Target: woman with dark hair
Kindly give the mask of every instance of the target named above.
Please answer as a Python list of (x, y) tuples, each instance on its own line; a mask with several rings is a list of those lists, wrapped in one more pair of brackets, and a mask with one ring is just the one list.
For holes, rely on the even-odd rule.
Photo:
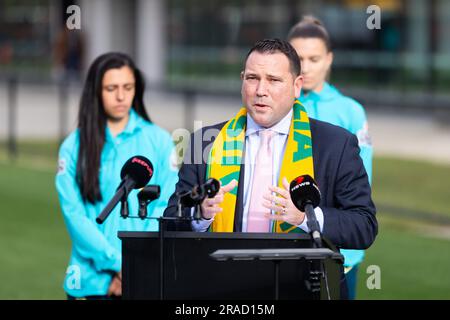
[[(371, 183), (373, 149), (370, 140), (366, 115), (363, 106), (353, 99), (342, 94), (332, 85), (328, 81), (333, 60), (330, 37), (322, 22), (312, 16), (306, 16), (298, 23), (292, 27), (288, 35), (288, 40), (297, 52), (301, 62), (303, 81), (302, 91), (300, 99), (310, 117), (342, 127), (346, 129), (357, 136), (360, 149), (360, 154)], [(355, 298), (357, 270), (364, 257), (364, 250), (352, 250), (340, 249), (345, 259), (344, 263), (350, 300)]]
[[(63, 214), (72, 242), (72, 253), (64, 284), (64, 288), (69, 298), (105, 298), (121, 296), (121, 243), (117, 236), (118, 230), (131, 231), (146, 231), (159, 230), (156, 220), (124, 219), (119, 216), (119, 204), (101, 226), (94, 221), (114, 194), (121, 181), (120, 172), (123, 165), (133, 155), (143, 155), (152, 161), (154, 173), (150, 183), (160, 185), (161, 189), (161, 197), (148, 205), (148, 214), (156, 217), (161, 216), (178, 180), (173, 141), (169, 133), (151, 122), (146, 112), (143, 98), (145, 86), (142, 75), (128, 56), (120, 53), (108, 53), (98, 57), (89, 68), (80, 103), (77, 129), (68, 136), (60, 147), (58, 170), (56, 177), (56, 185)], [(134, 216), (138, 211), (137, 189), (129, 193), (129, 213)]]

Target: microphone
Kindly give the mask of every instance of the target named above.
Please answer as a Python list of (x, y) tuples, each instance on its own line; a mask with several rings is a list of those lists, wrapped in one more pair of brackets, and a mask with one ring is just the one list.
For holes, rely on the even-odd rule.
[[(204, 184), (194, 186), (191, 191), (186, 191), (178, 193), (179, 199), (179, 210), (180, 206), (186, 207), (190, 207), (199, 206), (196, 211), (194, 217), (195, 221), (201, 219), (200, 205), (206, 197), (212, 198), (218, 193), (220, 189), (220, 185), (219, 181), (213, 178), (209, 178)], [(180, 209), (177, 217), (181, 218), (181, 210)]]
[(141, 219), (145, 219), (147, 216), (147, 205), (152, 201), (159, 198), (160, 194), (160, 186), (158, 185), (149, 185), (145, 187), (137, 194), (139, 206), (138, 215)]
[[(120, 200), (125, 204), (129, 193), (133, 189), (143, 188), (150, 180), (153, 175), (153, 166), (150, 160), (142, 156), (134, 156), (125, 162), (122, 168), (120, 176), (122, 180), (114, 196), (96, 219), (97, 224), (102, 224), (106, 219)], [(127, 216), (127, 212), (122, 215)], [(126, 204), (123, 208), (127, 208)]]
[(212, 198), (219, 192), (220, 188), (220, 182), (213, 178), (209, 178), (204, 184), (199, 186), (200, 187), (197, 188), (201, 190), (195, 192), (203, 194), (205, 197)]
[(307, 175), (303, 175), (294, 179), (290, 184), (290, 192), (291, 198), (294, 204), (300, 211), (305, 212), (308, 220), (307, 224), (313, 239), (317, 247), (322, 247), (320, 229), (320, 227), (315, 214), (314, 209), (320, 204), (321, 194), (317, 184), (311, 176)]
[(198, 195), (200, 195), (201, 201), (200, 201), (197, 209), (194, 214), (194, 219), (199, 221), (202, 217), (201, 207), (200, 205), (203, 200), (207, 197), (212, 198), (218, 193), (220, 189), (220, 185), (219, 181), (213, 178), (209, 178), (204, 184), (199, 186), (198, 188), (194, 188), (192, 192), (193, 196)]

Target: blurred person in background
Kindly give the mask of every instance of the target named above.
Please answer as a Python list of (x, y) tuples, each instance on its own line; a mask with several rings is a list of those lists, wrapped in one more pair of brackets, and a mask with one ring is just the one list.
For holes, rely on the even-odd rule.
[(53, 47), (53, 76), (58, 81), (64, 80), (65, 81), (77, 81), (80, 79), (82, 68), (82, 64), (84, 57), (84, 39), (81, 30), (70, 30), (65, 27), (63, 27), (57, 35)]
[[(357, 136), (360, 152), (370, 183), (371, 181), (373, 149), (371, 143), (365, 111), (361, 104), (349, 97), (343, 95), (333, 86), (327, 82), (333, 60), (333, 56), (329, 34), (322, 23), (316, 18), (312, 16), (306, 16), (298, 23), (292, 27), (288, 35), (288, 40), (295, 49), (300, 59), (304, 82), (300, 99), (306, 110), (309, 117), (330, 123), (344, 128)], [(341, 253), (345, 256), (345, 270), (350, 299), (354, 299), (356, 294), (358, 265), (364, 260), (364, 250), (350, 250), (342, 249)]]
[[(103, 224), (99, 225), (95, 220), (115, 193), (121, 181), (120, 174), (122, 166), (131, 156), (142, 155), (151, 160), (155, 171), (150, 183), (160, 185), (161, 193), (159, 198), (148, 205), (149, 216), (158, 217), (162, 215), (170, 195), (174, 192), (177, 179), (177, 168), (173, 161), (174, 147), (170, 134), (150, 121), (146, 112), (143, 98), (145, 85), (142, 75), (128, 56), (120, 53), (108, 53), (98, 57), (89, 68), (81, 99), (77, 129), (66, 138), (60, 147), (58, 169), (56, 184), (63, 215), (72, 243), (72, 252), (64, 283), (64, 289), (69, 299), (107, 299), (121, 296), (121, 242), (117, 235), (118, 230), (131, 231), (154, 231), (159, 229), (156, 220), (124, 219), (120, 217), (118, 204)], [(130, 216), (138, 212), (137, 190), (132, 190), (128, 199)]]
[(13, 58), (14, 54), (14, 50), (12, 45), (10, 42), (6, 41), (2, 43), (1, 38), (0, 39), (0, 65), (7, 65), (12, 63)]

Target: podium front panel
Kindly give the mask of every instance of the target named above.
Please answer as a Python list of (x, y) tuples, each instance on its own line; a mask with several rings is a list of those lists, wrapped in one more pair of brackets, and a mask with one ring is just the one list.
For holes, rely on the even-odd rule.
[[(311, 248), (311, 241), (309, 235), (301, 234), (239, 233), (206, 233), (184, 232), (164, 232), (164, 299), (204, 299), (208, 300), (225, 299), (273, 299), (275, 290), (275, 262), (265, 260), (233, 261), (215, 261), (209, 255), (218, 249), (260, 249), (289, 248)], [(158, 232), (119, 232), (119, 236), (122, 240), (123, 264), (122, 270), (123, 284), (123, 295), (125, 299), (160, 299), (159, 285), (160, 265), (160, 241)], [(305, 280), (309, 272), (310, 262), (303, 260), (284, 260), (279, 262), (279, 299), (309, 299), (311, 295), (305, 285)], [(339, 297), (339, 286), (332, 285), (340, 281), (340, 267), (334, 260), (326, 260), (326, 266), (331, 297)]]

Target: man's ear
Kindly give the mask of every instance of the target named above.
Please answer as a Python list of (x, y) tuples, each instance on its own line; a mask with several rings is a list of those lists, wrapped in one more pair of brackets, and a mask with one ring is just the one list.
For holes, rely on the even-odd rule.
[(294, 83), (295, 97), (298, 98), (300, 97), (301, 90), (303, 85), (303, 77), (304, 76), (300, 75), (294, 80)]
[(244, 80), (244, 70), (242, 70), (240, 74), (241, 81), (242, 80)]

